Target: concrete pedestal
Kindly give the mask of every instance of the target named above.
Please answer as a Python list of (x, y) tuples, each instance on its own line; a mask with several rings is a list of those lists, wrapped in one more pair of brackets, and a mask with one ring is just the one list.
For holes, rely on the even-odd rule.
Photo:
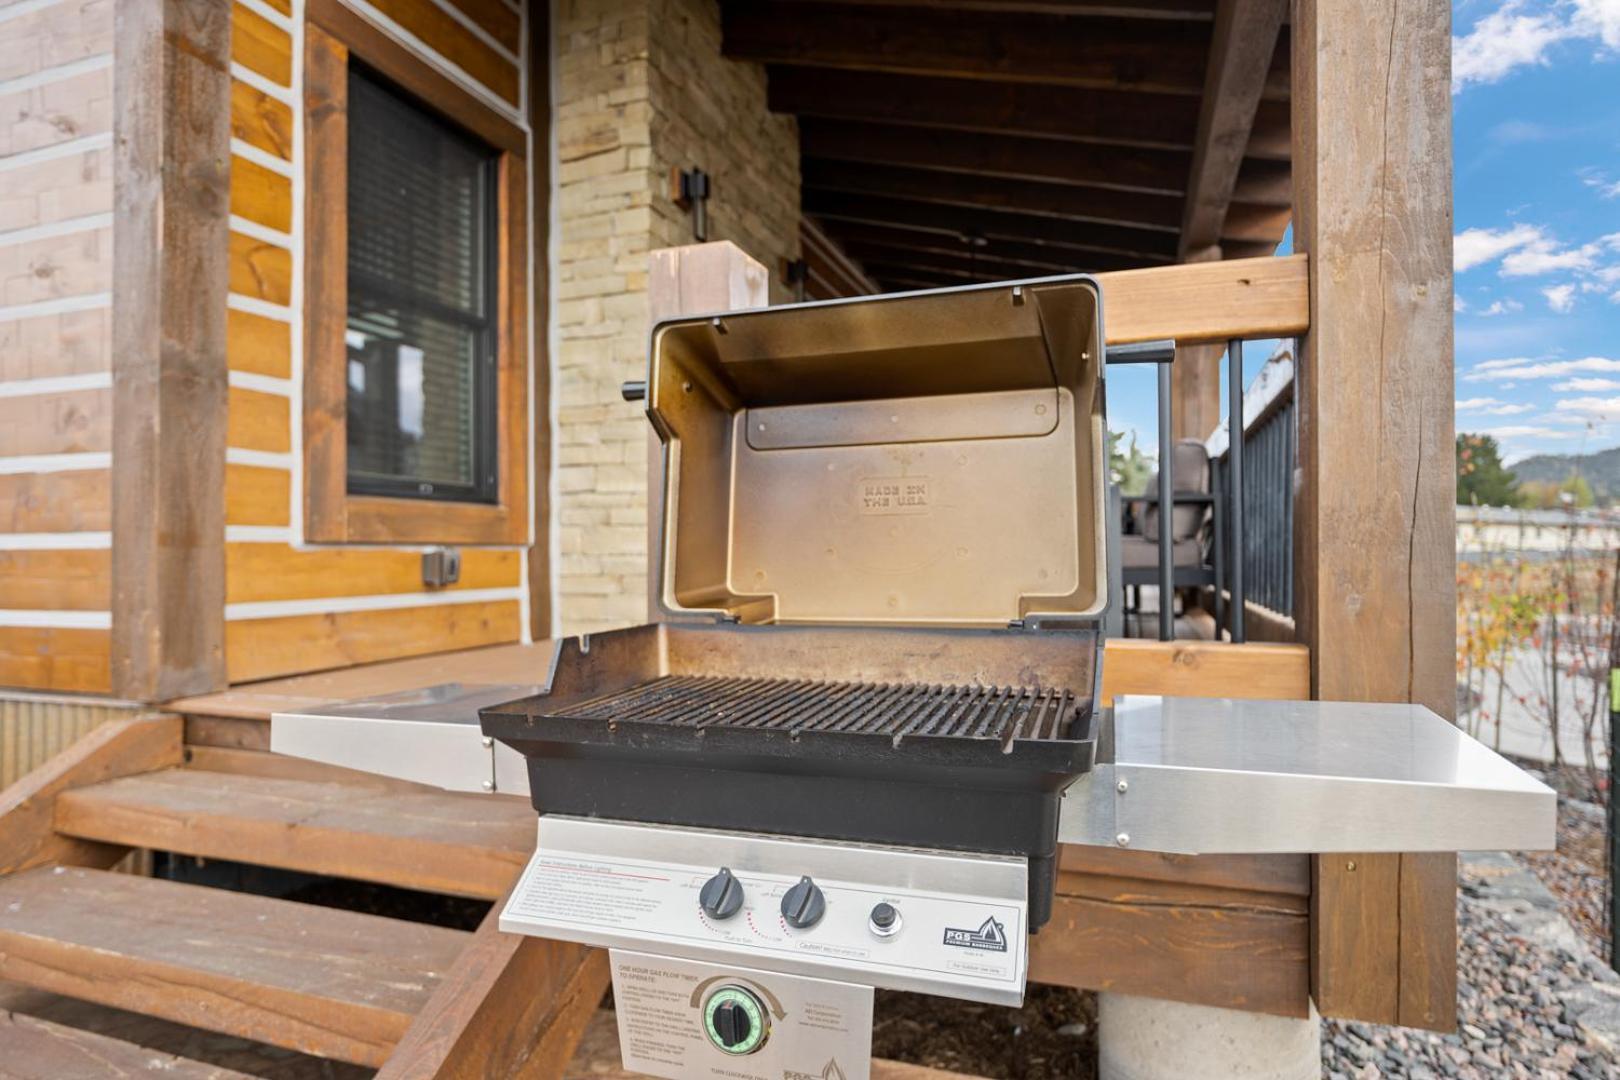
[(1320, 1019), (1313, 1010), (1309, 1019), (1300, 1020), (1109, 993), (1099, 993), (1099, 1031), (1100, 1080), (1184, 1080), (1191, 1077), (1229, 1077), (1250, 1080), (1317, 1080), (1321, 1076)]

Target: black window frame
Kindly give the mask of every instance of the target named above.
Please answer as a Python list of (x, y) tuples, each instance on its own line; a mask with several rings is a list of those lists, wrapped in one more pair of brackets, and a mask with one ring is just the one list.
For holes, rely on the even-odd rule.
[[(403, 311), (412, 311), (473, 329), (479, 355), (474, 365), (473, 446), (473, 484), (454, 484), (354, 473), (351, 455), (346, 455), (345, 480), (347, 494), (488, 505), (499, 504), (501, 492), (499, 437), (501, 418), (499, 385), (502, 327), (500, 323), (501, 173), (502, 152), (370, 66), (351, 55), (346, 76), (352, 102), (352, 87), (358, 78), (416, 112), (446, 136), (478, 151), (483, 157), (481, 182), (483, 203), (480, 241), (484, 274), (481, 291), (483, 316), (470, 319), (466, 312), (397, 287), (355, 269), (351, 261), (345, 258), (346, 301), (345, 324), (347, 328), (356, 294)], [(346, 409), (346, 441), (354, 437), (353, 422)], [(353, 215), (345, 210), (345, 228), (353, 228)], [(344, 150), (352, 167), (352, 145)]]

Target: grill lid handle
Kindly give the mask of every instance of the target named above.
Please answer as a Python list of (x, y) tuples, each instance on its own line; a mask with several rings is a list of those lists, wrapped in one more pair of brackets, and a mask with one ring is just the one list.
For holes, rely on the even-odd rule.
[(1156, 340), (1113, 345), (1107, 347), (1105, 351), (1105, 361), (1109, 364), (1154, 364), (1171, 363), (1175, 360), (1176, 342), (1172, 339)]

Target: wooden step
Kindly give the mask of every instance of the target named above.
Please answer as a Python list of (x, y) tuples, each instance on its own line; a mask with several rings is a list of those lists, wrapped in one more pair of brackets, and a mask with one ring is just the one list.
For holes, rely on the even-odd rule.
[(373, 1066), (381, 1064), (472, 936), (467, 933), (340, 910), (82, 868), (53, 867), (32, 870), (0, 880), (0, 979), (317, 1055)]
[(114, 1077), (161, 1077), (165, 1080), (253, 1080), (246, 1074), (172, 1055), (91, 1032), (19, 1014), (0, 1012), (0, 1076), (7, 1080), (64, 1080), (68, 1078)]
[(450, 793), (424, 788), (406, 788), (171, 768), (68, 791), (58, 799), (54, 822), (57, 832), (73, 837), (390, 884), (410, 888), (489, 899), (500, 898), (520, 872), (534, 844), (536, 818), (526, 799)]

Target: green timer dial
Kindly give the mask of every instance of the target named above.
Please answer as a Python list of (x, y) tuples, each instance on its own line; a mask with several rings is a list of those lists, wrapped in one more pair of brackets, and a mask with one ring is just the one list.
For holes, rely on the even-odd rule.
[(761, 1001), (753, 992), (738, 986), (723, 986), (709, 996), (703, 1006), (704, 1031), (713, 1046), (730, 1055), (744, 1055), (754, 1053), (765, 1043), (769, 1030), (769, 1017)]

